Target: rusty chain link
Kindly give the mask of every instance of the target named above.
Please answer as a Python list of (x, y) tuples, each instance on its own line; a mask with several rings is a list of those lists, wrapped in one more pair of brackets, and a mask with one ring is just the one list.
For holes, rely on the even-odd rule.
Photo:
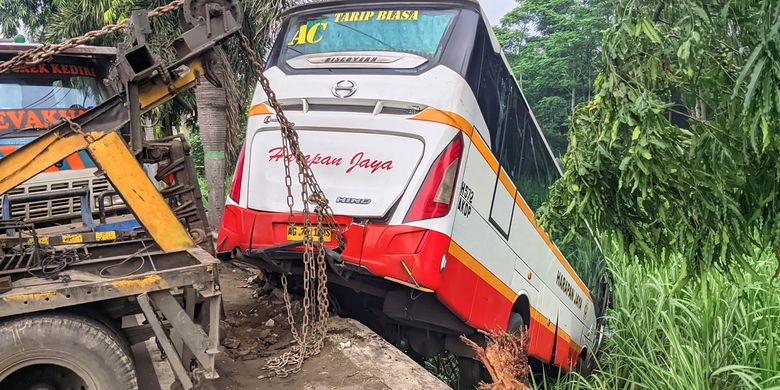
[(73, 132), (77, 133), (89, 141), (94, 141), (92, 135), (88, 134), (84, 131), (80, 125), (67, 116), (63, 116), (60, 121), (68, 124), (70, 128)]
[[(21, 52), (11, 59), (0, 63), (0, 74), (35, 65), (47, 61), (57, 54), (63, 51), (89, 42), (96, 38), (127, 27), (129, 24), (128, 18), (119, 22), (107, 25), (98, 30), (94, 30), (80, 36), (68, 39), (58, 44), (46, 44), (29, 49)], [(175, 0), (167, 4), (148, 11), (148, 17), (156, 17), (170, 12), (179, 8), (184, 4), (185, 0)]]
[[(319, 353), (322, 349), (327, 329), (329, 300), (328, 296), (324, 237), (328, 231), (335, 237), (340, 246), (344, 246), (344, 239), (328, 202), (301, 150), (299, 138), (293, 123), (289, 122), (280, 103), (270, 85), (258, 56), (252, 48), (249, 40), (243, 32), (239, 32), (241, 46), (247, 55), (280, 125), (284, 155), (285, 182), (290, 226), (296, 226), (294, 210), (294, 197), (292, 191), (291, 157), (295, 160), (298, 170), (298, 181), (301, 186), (301, 213), (304, 238), (303, 242), (304, 250), (303, 257), (304, 269), (303, 282), (304, 286), (303, 309), (300, 332), (296, 328), (296, 324), (289, 295), (286, 275), (282, 274), (282, 284), (287, 313), (287, 319), (296, 344), (293, 349), (277, 357), (268, 360), (266, 368), (278, 376), (284, 377), (299, 371), (304, 360)], [(314, 210), (316, 225), (312, 226), (310, 203), (315, 205)], [(315, 246), (318, 248), (315, 255)]]

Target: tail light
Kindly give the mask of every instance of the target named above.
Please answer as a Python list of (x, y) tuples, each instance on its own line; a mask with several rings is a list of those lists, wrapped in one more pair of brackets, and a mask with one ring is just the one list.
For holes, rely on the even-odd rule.
[(420, 220), (442, 217), (448, 214), (451, 207), (463, 149), (462, 135), (458, 134), (437, 159), (432, 166), (405, 219), (404, 223)]
[(241, 189), (242, 183), (242, 179), (244, 167), (245, 153), (245, 148), (246, 144), (242, 145), (240, 153), (238, 157), (236, 167), (234, 173), (230, 191), (229, 196), (232, 200), (239, 204), (240, 201)]

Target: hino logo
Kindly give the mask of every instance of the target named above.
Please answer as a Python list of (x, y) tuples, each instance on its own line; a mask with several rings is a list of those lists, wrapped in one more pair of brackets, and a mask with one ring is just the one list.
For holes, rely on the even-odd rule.
[(347, 80), (341, 80), (335, 84), (332, 88), (332, 93), (335, 97), (340, 98), (346, 98), (350, 97), (356, 93), (357, 89), (356, 85), (353, 81)]
[(336, 203), (345, 204), (363, 205), (367, 205), (371, 203), (372, 201), (371, 199), (367, 198), (360, 198), (342, 197), (338, 197), (337, 196)]

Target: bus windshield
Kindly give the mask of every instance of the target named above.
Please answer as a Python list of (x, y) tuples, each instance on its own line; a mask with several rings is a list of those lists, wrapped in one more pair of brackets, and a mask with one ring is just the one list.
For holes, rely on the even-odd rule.
[(444, 10), (391, 7), (380, 8), (365, 8), (345, 9), (334, 12), (315, 14), (308, 14), (292, 18), (285, 32), (281, 58), (293, 68), (372, 67), (405, 68), (414, 68), (434, 59), (441, 49), (444, 36), (457, 15), (458, 10)]
[(109, 96), (96, 70), (89, 64), (68, 64), (55, 62), (41, 64), (14, 72), (0, 75), (0, 135), (22, 129), (40, 129), (58, 121), (65, 116), (74, 117), (104, 101)]

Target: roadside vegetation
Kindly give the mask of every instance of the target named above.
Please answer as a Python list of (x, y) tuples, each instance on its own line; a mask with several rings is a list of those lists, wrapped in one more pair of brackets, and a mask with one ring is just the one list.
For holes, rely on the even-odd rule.
[(608, 261), (614, 277), (614, 308), (608, 313), (610, 337), (606, 338), (595, 374), (586, 379), (574, 373), (556, 385), (549, 383), (537, 383), (537, 388), (574, 390), (591, 389), (780, 389), (780, 296), (776, 284), (771, 282), (775, 262), (773, 253), (756, 253), (754, 265), (758, 275), (747, 273), (726, 275), (714, 268), (695, 275), (687, 272), (684, 259), (671, 259), (664, 265), (638, 264), (621, 255)]
[[(580, 389), (780, 389), (780, 227), (778, 183), (780, 172), (780, 7), (776, 1), (622, 0), (616, 2), (561, 0), (523, 0), (496, 31), (537, 116), (557, 153), (562, 147), (564, 176), (556, 185), (539, 218), (554, 239), (577, 250), (571, 262), (590, 287), (606, 267), (613, 277), (613, 308), (607, 313), (610, 328), (594, 375), (586, 379), (573, 373), (558, 383), (537, 376), (536, 388)], [(585, 244), (591, 227), (605, 247), (605, 258)], [(548, 70), (554, 67), (561, 77), (550, 77)], [(552, 104), (559, 108), (554, 113), (546, 108)]]

